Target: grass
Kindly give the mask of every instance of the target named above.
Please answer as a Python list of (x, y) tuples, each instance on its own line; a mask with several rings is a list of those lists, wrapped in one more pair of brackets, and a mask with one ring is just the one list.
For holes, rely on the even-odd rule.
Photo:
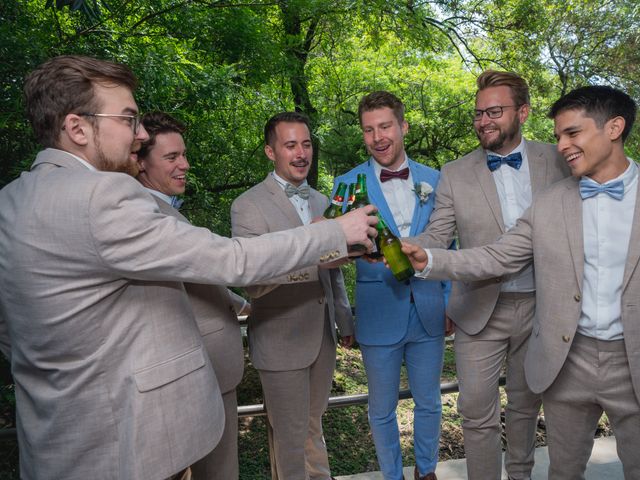
[[(368, 424), (366, 405), (328, 410), (323, 421), (332, 474), (336, 476), (379, 470)], [(269, 455), (265, 417), (240, 418), (239, 431), (240, 480), (261, 480), (270, 478)], [(338, 348), (337, 363), (331, 396), (361, 393), (366, 393), (366, 377), (358, 349), (349, 350)], [(442, 396), (442, 429), (440, 441), (440, 461), (464, 457), (461, 421), (456, 409), (457, 393)], [(413, 401), (409, 400), (399, 401), (398, 416), (404, 465), (415, 465), (412, 440)], [(238, 405), (245, 405), (262, 403), (262, 394), (258, 375), (247, 358), (244, 378), (238, 390)], [(18, 449), (15, 440), (0, 440), (0, 480), (18, 480)], [(0, 428), (13, 426), (13, 390), (10, 385), (0, 388)], [(447, 344), (441, 382), (455, 381), (455, 364), (452, 346)], [(602, 417), (597, 436), (611, 434), (606, 417)], [(539, 424), (537, 446), (545, 445), (544, 423), (541, 419)], [(401, 375), (401, 388), (408, 388), (406, 373), (403, 368)], [(506, 401), (503, 393), (502, 403), (504, 408)]]

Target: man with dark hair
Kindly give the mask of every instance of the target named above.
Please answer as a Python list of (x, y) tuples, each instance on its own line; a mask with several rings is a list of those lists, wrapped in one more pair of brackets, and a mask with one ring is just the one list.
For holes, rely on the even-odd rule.
[(0, 347), (11, 363), (14, 376), (21, 479), (165, 479), (178, 474), (215, 447), (224, 427), (224, 413), (219, 388), (194, 318), (182, 282), (236, 284), (256, 283), (292, 270), (346, 256), (347, 244), (367, 242), (375, 221), (362, 214), (253, 239), (228, 239), (161, 213), (151, 195), (130, 175), (138, 172), (137, 151), (149, 135), (140, 123), (133, 91), (136, 81), (131, 71), (122, 65), (80, 56), (63, 56), (49, 59), (25, 79), (26, 110), (36, 135), (46, 149), (39, 153), (31, 169), (0, 191), (0, 285)]
[[(239, 478), (238, 457), (238, 428), (236, 388), (242, 379), (244, 362), (242, 339), (236, 313), (241, 314), (248, 304), (243, 298), (222, 286), (191, 283), (184, 283), (195, 318), (221, 390), (225, 414), (225, 425), (222, 437), (214, 450), (192, 466), (194, 478), (202, 480), (231, 480)], [(183, 136), (186, 127), (174, 117), (162, 112), (152, 112), (143, 115), (142, 122), (149, 136), (138, 152), (139, 173), (137, 178), (153, 196), (161, 212), (188, 223), (187, 219), (178, 211), (180, 201), (177, 196), (184, 193), (187, 181), (186, 174), (189, 168)]]
[[(310, 267), (246, 288), (252, 299), (252, 314), (249, 319), (248, 334), (251, 359), (260, 376), (269, 423), (273, 431), (273, 446), (278, 480), (327, 480), (331, 478), (327, 452), (322, 429), (322, 416), (327, 407), (335, 365), (337, 340), (335, 330), (337, 322), (345, 346), (351, 346), (353, 329), (351, 310), (340, 269)], [(274, 171), (268, 174), (264, 181), (239, 196), (232, 204), (232, 230), (234, 235), (250, 237), (310, 223), (313, 219), (322, 215), (328, 204), (328, 199), (307, 184), (306, 179), (313, 157), (311, 137), (307, 117), (297, 112), (285, 112), (273, 116), (265, 125), (265, 153), (274, 165)]]
[(452, 278), (456, 280), (473, 281), (514, 274), (533, 262), (535, 269), (536, 309), (525, 361), (526, 380), (534, 393), (542, 393), (550, 460), (549, 480), (583, 480), (599, 418), (605, 411), (616, 436), (618, 453), (622, 461), (625, 478), (640, 478), (640, 465), (638, 433), (640, 426), (640, 320), (637, 303), (640, 292), (640, 229), (638, 166), (624, 155), (624, 142), (635, 120), (636, 104), (627, 94), (609, 87), (592, 86), (576, 89), (559, 99), (551, 108), (559, 150), (574, 175), (559, 182), (539, 194), (516, 225), (492, 245), (453, 252), (442, 250), (425, 250), (409, 244), (402, 248), (412, 256), (415, 267), (422, 271), (429, 278)]
[[(502, 472), (502, 459), (499, 378), (505, 366), (507, 403), (505, 410), (506, 448), (505, 467), (510, 479), (530, 479), (534, 461), (535, 436), (541, 396), (532, 393), (526, 384), (523, 367), (527, 341), (530, 335), (535, 307), (534, 269), (530, 266), (512, 275), (479, 282), (454, 282), (447, 309), (448, 320), (455, 324), (455, 352), (457, 376), (459, 383), (458, 409), (461, 414), (468, 476), (469, 480), (500, 480)], [(464, 249), (491, 243), (511, 228), (537, 195), (549, 185), (568, 175), (568, 170), (553, 145), (530, 141), (523, 138), (522, 127), (529, 115), (529, 90), (526, 81), (515, 73), (488, 70), (478, 77), (473, 125), (480, 144), (479, 148), (459, 159), (442, 166), (442, 178), (436, 192), (436, 206), (425, 232), (417, 240), (431, 247), (446, 248), (457, 235), (460, 248)]]
[[(383, 265), (356, 260), (356, 337), (360, 345), (368, 381), (369, 403), (369, 419), (379, 464), (385, 480), (399, 480), (403, 478), (401, 449), (396, 414), (401, 366), (405, 363), (415, 404), (414, 419), (415, 479), (434, 480), (438, 456), (441, 413), (440, 376), (442, 367), (444, 343), (444, 314), (447, 286), (441, 282), (421, 282), (413, 279), (399, 283)], [(404, 118), (404, 105), (395, 95), (385, 91), (377, 91), (363, 97), (358, 108), (365, 146), (371, 158), (335, 180), (335, 186), (340, 182), (355, 183), (358, 174), (365, 173), (369, 201), (378, 207), (380, 215), (397, 237), (415, 235), (424, 230), (434, 205), (432, 192), (439, 180), (439, 173), (408, 158), (404, 148), (404, 137), (409, 128)]]
[[(326, 480), (331, 478), (327, 450), (322, 432), (322, 417), (327, 407), (336, 361), (336, 322), (342, 336), (342, 344), (349, 347), (353, 342), (353, 321), (342, 274), (339, 268), (310, 267), (246, 288), (253, 301), (248, 333), (251, 361), (260, 375), (269, 424), (273, 431), (274, 467), (280, 480)], [(321, 216), (329, 203), (327, 198), (307, 184), (307, 176), (314, 155), (307, 116), (294, 112), (282, 112), (270, 118), (264, 129), (265, 152), (275, 169), (260, 183), (239, 196), (231, 207), (232, 234), (243, 237), (251, 237), (311, 223), (312, 219)]]

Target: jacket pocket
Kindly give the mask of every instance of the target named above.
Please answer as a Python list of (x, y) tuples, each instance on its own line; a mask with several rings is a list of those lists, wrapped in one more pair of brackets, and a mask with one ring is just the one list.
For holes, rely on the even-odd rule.
[(155, 389), (172, 382), (204, 366), (205, 362), (204, 354), (202, 346), (197, 346), (196, 348), (164, 362), (145, 368), (134, 373), (136, 384), (139, 391), (144, 392)]

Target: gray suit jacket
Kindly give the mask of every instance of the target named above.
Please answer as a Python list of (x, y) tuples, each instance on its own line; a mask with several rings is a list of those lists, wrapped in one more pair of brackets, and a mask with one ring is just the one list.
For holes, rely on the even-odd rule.
[(40, 153), (30, 170), (0, 191), (0, 330), (2, 351), (10, 358), (15, 382), (22, 479), (163, 479), (190, 465), (214, 448), (223, 430), (223, 411), (219, 388), (193, 315), (183, 282), (247, 285), (334, 257), (346, 255), (346, 243), (339, 223), (330, 222), (252, 239), (228, 239), (161, 213), (151, 195), (133, 178), (125, 174), (91, 171), (65, 152), (49, 149)]
[[(464, 249), (490, 244), (505, 232), (501, 208), (494, 179), (486, 164), (486, 152), (481, 148), (442, 167), (442, 175), (436, 191), (435, 208), (424, 233), (409, 240), (426, 247), (441, 248), (449, 247), (457, 232), (459, 248)], [(502, 280), (499, 276), (479, 281), (454, 282), (447, 306), (447, 315), (466, 333), (473, 335), (483, 330), (494, 310), (500, 292)], [(558, 153), (554, 145), (525, 141), (530, 173), (533, 199), (548, 186), (569, 175), (569, 171), (564, 160)]]
[[(536, 280), (536, 309), (532, 332), (525, 361), (525, 373), (530, 388), (537, 393), (545, 391), (556, 378), (565, 361), (577, 329), (581, 308), (584, 256), (582, 221), (582, 204), (576, 178), (568, 178), (555, 184), (539, 196), (514, 228), (502, 236), (498, 242), (488, 246), (454, 252), (443, 250), (432, 250), (433, 260), (431, 276), (437, 278), (453, 278), (457, 280), (477, 280), (499, 276), (518, 271), (533, 260)], [(637, 199), (622, 289), (622, 319), (625, 344), (635, 393), (640, 402), (640, 272), (638, 267), (640, 253), (640, 192)]]
[[(325, 326), (325, 306), (328, 310), (332, 333), (335, 340), (335, 322), (343, 335), (353, 335), (353, 320), (341, 270), (312, 267), (297, 270), (270, 281), (266, 284), (250, 286), (247, 290), (252, 298), (252, 313), (249, 319), (249, 343), (252, 362), (256, 368), (275, 371), (299, 369), (309, 366), (318, 355)], [(284, 230), (301, 225), (300, 217), (282, 189), (269, 173), (265, 180), (241, 195), (233, 202), (231, 211), (233, 235), (248, 237)], [(328, 203), (328, 198), (312, 189), (309, 200), (312, 217), (321, 216)]]
[[(244, 356), (241, 332), (233, 302), (227, 288), (219, 285), (184, 283), (185, 288), (206, 350), (212, 363), (220, 389), (223, 394), (235, 389), (242, 379), (244, 367)], [(153, 196), (161, 212), (188, 223), (187, 219), (178, 211), (160, 198)]]

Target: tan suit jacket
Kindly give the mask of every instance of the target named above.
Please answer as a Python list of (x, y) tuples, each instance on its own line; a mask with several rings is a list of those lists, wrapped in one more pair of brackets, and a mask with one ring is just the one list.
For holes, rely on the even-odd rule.
[[(443, 166), (441, 171), (442, 175), (436, 191), (435, 207), (425, 232), (409, 241), (428, 247), (448, 248), (457, 234), (460, 249), (465, 249), (490, 244), (505, 232), (502, 212), (494, 179), (486, 164), (486, 152), (480, 148), (461, 158)], [(467, 334), (474, 335), (483, 330), (494, 310), (501, 290), (502, 278), (498, 277), (478, 281), (454, 282), (447, 306), (447, 315)], [(550, 185), (569, 175), (566, 163), (558, 153), (555, 145), (525, 141), (533, 198)]]
[[(553, 383), (565, 361), (577, 329), (581, 308), (584, 256), (582, 220), (582, 204), (576, 178), (568, 178), (555, 184), (537, 197), (532, 206), (514, 228), (502, 236), (499, 241), (489, 246), (456, 252), (433, 250), (432, 277), (469, 281), (495, 277), (518, 271), (533, 260), (536, 284), (536, 309), (532, 333), (525, 361), (525, 373), (530, 388), (537, 393), (543, 392)], [(640, 272), (638, 266), (640, 256), (640, 192), (637, 199), (622, 288), (622, 319), (624, 338), (635, 394), (640, 402)]]
[(346, 241), (338, 223), (330, 222), (252, 239), (228, 239), (161, 213), (151, 195), (133, 178), (125, 174), (91, 171), (67, 153), (49, 148), (39, 154), (31, 170), (0, 191), (0, 328), (2, 351), (10, 358), (15, 384), (22, 479), (163, 479), (183, 469), (215, 447), (222, 430), (222, 404), (218, 385), (193, 315), (184, 315), (192, 309), (182, 281), (241, 285), (258, 283), (270, 277), (346, 254)]
[[(325, 326), (325, 308), (327, 308), (334, 338), (336, 322), (342, 335), (353, 335), (353, 323), (351, 311), (340, 269), (324, 269), (315, 267), (296, 270), (270, 281), (266, 284), (246, 288), (252, 298), (252, 313), (249, 319), (249, 343), (252, 362), (257, 369), (278, 371), (300, 369), (309, 366), (318, 355)], [(231, 211), (233, 235), (246, 237), (284, 230), (302, 225), (299, 215), (282, 189), (270, 174), (265, 180), (240, 196), (233, 202)], [(328, 203), (328, 198), (312, 189), (309, 200), (312, 218), (321, 216)]]
[[(185, 288), (206, 350), (212, 363), (220, 389), (223, 394), (235, 389), (242, 379), (244, 367), (244, 358), (242, 337), (233, 300), (227, 288), (219, 285), (184, 283)], [(161, 199), (153, 196), (161, 212), (174, 217), (184, 222), (190, 223), (180, 212)]]

